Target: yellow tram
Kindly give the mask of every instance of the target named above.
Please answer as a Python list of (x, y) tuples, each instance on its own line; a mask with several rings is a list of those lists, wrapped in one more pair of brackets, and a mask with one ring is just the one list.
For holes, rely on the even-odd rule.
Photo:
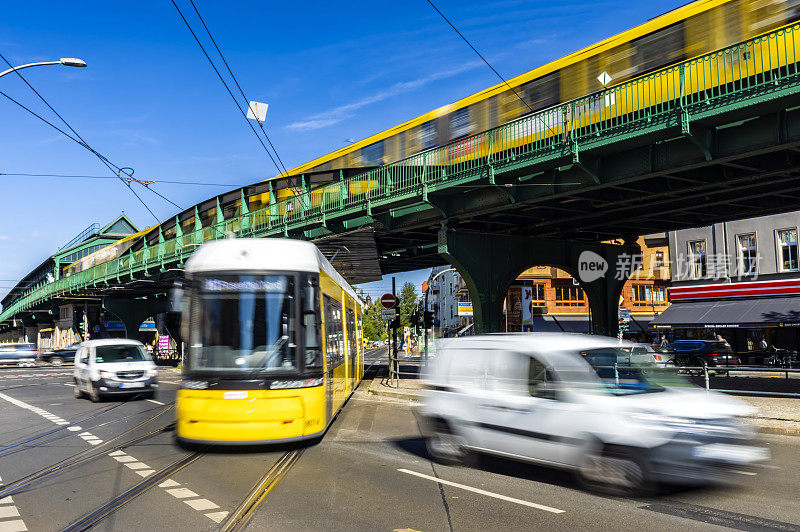
[(362, 306), (355, 292), (312, 243), (287, 239), (225, 239), (206, 243), (195, 252), (187, 263), (182, 327), (187, 349), (182, 385), (176, 400), (177, 422), (176, 435), (180, 442), (222, 444), (256, 444), (290, 442), (320, 437), (363, 376)]

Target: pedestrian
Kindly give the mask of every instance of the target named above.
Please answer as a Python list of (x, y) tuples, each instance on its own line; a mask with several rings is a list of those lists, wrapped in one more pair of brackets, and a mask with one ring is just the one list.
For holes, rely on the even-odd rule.
[(668, 343), (665, 335), (662, 335), (661, 338), (660, 346), (662, 349), (666, 347)]
[(727, 348), (730, 348), (731, 346), (727, 340), (720, 334), (717, 334), (716, 336), (716, 340), (720, 342), (723, 342)]
[(767, 350), (768, 348), (768, 344), (765, 337), (763, 335), (759, 346), (761, 350)]

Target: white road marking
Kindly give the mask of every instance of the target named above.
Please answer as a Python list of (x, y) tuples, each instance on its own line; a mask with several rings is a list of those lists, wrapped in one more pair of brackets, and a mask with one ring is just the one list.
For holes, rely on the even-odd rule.
[(94, 436), (89, 432), (84, 432), (78, 435), (81, 437), (88, 436)]
[(151, 469), (149, 468), (151, 467), (141, 462), (136, 461), (138, 462), (134, 462), (126, 463), (124, 465), (129, 468), (133, 470)]
[(117, 461), (122, 463), (131, 462), (136, 462), (138, 461), (135, 457), (127, 455), (121, 455), (117, 456), (113, 456), (113, 458)]
[(90, 440), (86, 440), (87, 442), (88, 443), (92, 445), (97, 445), (103, 442), (103, 440), (99, 439)]
[(81, 428), (83, 427), (77, 426), (70, 426), (72, 427), (67, 427), (67, 430), (74, 432), (76, 432), (84, 429)]
[(113, 456), (111, 457), (118, 456), (122, 456), (127, 454), (124, 451), (118, 450), (107, 454), (109, 455), (107, 456)]
[(198, 497), (198, 494), (186, 488), (176, 488), (172, 489), (167, 489), (166, 492), (175, 497), (180, 499), (185, 498), (194, 497)]
[(67, 386), (74, 386), (74, 383), (65, 383), (62, 385)]
[(514, 498), (465, 485), (445, 480), (406, 469), (398, 469), (398, 471), (436, 482), (442, 484), (451, 486), (494, 498), (530, 507), (557, 514), (564, 513), (564, 510), (559, 509), (523, 500)]
[(227, 516), (229, 512), (227, 511), (220, 511), (222, 512), (218, 512), (208, 513), (204, 515), (217, 523), (219, 523)]
[(207, 499), (196, 499), (192, 500), (188, 500), (182, 501), (191, 507), (196, 510), (201, 511), (209, 510), (219, 508), (219, 506), (212, 502)]
[(7, 496), (1, 499), (0, 500), (0, 505), (10, 504), (13, 503), (13, 499), (12, 496)]
[(744, 471), (738, 470), (734, 470), (731, 472), (738, 474), (750, 476), (754, 476), (758, 474), (755, 472)]
[(20, 515), (18, 510), (16, 506), (11, 505), (11, 506), (0, 507), (0, 518), (4, 518), (19, 517)]
[(159, 487), (164, 488), (168, 488), (178, 486), (181, 484), (171, 479), (168, 479), (158, 485)]
[(155, 400), (151, 399), (146, 399), (146, 401), (156, 404), (161, 405), (163, 406), (165, 403)]
[(22, 520), (13, 520), (11, 521), (6, 521), (0, 522), (0, 532), (27, 532), (28, 529)]
[(139, 470), (135, 472), (142, 477), (146, 477), (156, 472), (152, 469), (147, 469), (145, 470)]

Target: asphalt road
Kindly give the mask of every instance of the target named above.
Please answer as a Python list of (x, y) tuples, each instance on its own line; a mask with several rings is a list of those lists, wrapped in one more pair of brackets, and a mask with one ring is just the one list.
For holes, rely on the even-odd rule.
[[(740, 487), (684, 490), (648, 499), (601, 496), (581, 490), (567, 473), (492, 458), (482, 460), (478, 467), (443, 466), (428, 460), (411, 404), (402, 400), (372, 397), (359, 390), (349, 401), (321, 443), (309, 447), (268, 494), (248, 524), (248, 530), (476, 530), (557, 529), (670, 530), (681, 529), (800, 530), (800, 474), (797, 457), (800, 452), (800, 437), (772, 436), (765, 438), (773, 453), (772, 467), (752, 476), (744, 476)], [(97, 404), (72, 397), (70, 368), (0, 368), (0, 476), (5, 486), (82, 451), (93, 458), (20, 488), (8, 499), (0, 498), (0, 532), (62, 530), (146, 479), (194, 453), (173, 444), (170, 427), (177, 374), (161, 375), (162, 388), (155, 401), (109, 401)], [(204, 454), (107, 516), (93, 530), (213, 530), (218, 526), (286, 449), (219, 449)], [(141, 440), (114, 451), (119, 444), (141, 435)]]

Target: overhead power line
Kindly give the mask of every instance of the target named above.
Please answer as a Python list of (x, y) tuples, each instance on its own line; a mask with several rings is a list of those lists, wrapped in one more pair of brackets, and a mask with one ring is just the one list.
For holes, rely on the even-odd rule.
[[(17, 69), (15, 72), (22, 80), (39, 98), (66, 126), (74, 135), (74, 137), (45, 119), (22, 104), (4, 93), (2, 93), (5, 97), (46, 123), (60, 132), (89, 151), (99, 159), (111, 172), (117, 176), (120, 180), (134, 195), (149, 213), (159, 222), (159, 219), (139, 195), (132, 187), (132, 182), (139, 183), (163, 198), (160, 194), (153, 190), (148, 188), (144, 183), (137, 179), (132, 179), (132, 171), (127, 180), (121, 177), (120, 173), (124, 173), (125, 168), (120, 167), (112, 162), (106, 157), (90, 146), (83, 138), (69, 123), (62, 115), (58, 113), (42, 95), (36, 90)], [(4, 55), (0, 52), (0, 58), (13, 69), (13, 66)], [(174, 202), (167, 200), (174, 205)]]
[(214, 71), (224, 86), (253, 133), (266, 152), (268, 156), (275, 166), (279, 174), (282, 174), (283, 172), (270, 151), (264, 143), (262, 139), (247, 117), (246, 113), (242, 108), (230, 88), (194, 31), (175, 1), (171, 1), (187, 28), (190, 32)]
[[(250, 102), (251, 102), (245, 95), (239, 83), (211, 33), (202, 16), (199, 12), (193, 0), (189, 0), (193, 8), (220, 57), (225, 65), (227, 70), (237, 87), (245, 103), (253, 114), (255, 117), (257, 115)], [(256, 121), (270, 146), (273, 150), (284, 172), (288, 175), (288, 171), (280, 157), (277, 150), (271, 141), (261, 121), (256, 118)]]
[[(527, 101), (518, 93), (516, 89), (509, 84), (505, 77), (502, 76), (488, 61), (472, 44), (455, 26), (431, 0), (426, 0), (430, 5), (459, 36), (492, 71), (514, 94), (533, 114), (535, 111), (528, 101)], [(540, 120), (545, 127), (553, 133), (552, 129), (541, 117)]]
[[(36, 177), (68, 178), (85, 179), (118, 180), (118, 178), (114, 176), (82, 175), (54, 174), (23, 173), (9, 172), (0, 172), (0, 176)], [(187, 181), (154, 179), (147, 182), (159, 184), (175, 184), (180, 185), (203, 186), (237, 187), (237, 184), (225, 183), (214, 183)]]

